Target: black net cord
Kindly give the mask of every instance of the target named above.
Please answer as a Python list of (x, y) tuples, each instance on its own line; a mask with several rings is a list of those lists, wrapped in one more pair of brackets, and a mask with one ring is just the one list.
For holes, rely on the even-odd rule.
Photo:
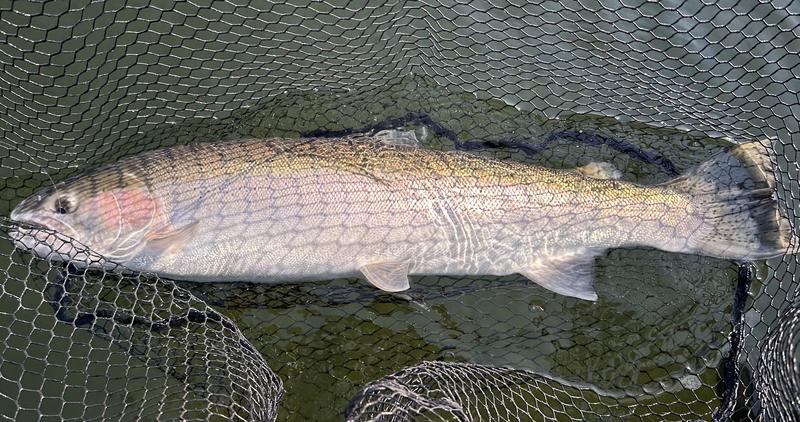
[(744, 336), (744, 328), (745, 324), (744, 313), (752, 280), (752, 265), (748, 263), (740, 263), (738, 267), (738, 278), (733, 297), (733, 303), (731, 315), (732, 330), (729, 338), (730, 348), (728, 357), (724, 360), (721, 384), (721, 404), (713, 416), (715, 421), (727, 421), (731, 419), (736, 407), (736, 399), (739, 386), (739, 370), (738, 363), (741, 346)]
[(374, 133), (382, 130), (395, 129), (411, 124), (420, 124), (425, 126), (434, 134), (453, 142), (455, 149), (462, 150), (477, 150), (489, 148), (505, 148), (516, 149), (529, 156), (533, 156), (539, 153), (556, 141), (562, 139), (570, 139), (580, 144), (595, 146), (604, 145), (644, 163), (659, 165), (667, 174), (678, 177), (679, 173), (673, 162), (666, 157), (654, 151), (647, 151), (636, 145), (623, 140), (590, 132), (566, 130), (553, 132), (540, 141), (524, 138), (510, 137), (488, 140), (460, 140), (455, 131), (436, 121), (426, 114), (421, 112), (412, 112), (400, 117), (386, 119), (376, 123), (356, 128), (347, 128), (339, 130), (315, 130), (302, 133), (301, 136), (309, 138), (318, 137), (340, 137), (364, 133)]
[[(236, 331), (235, 325), (224, 318), (217, 312), (210, 309), (206, 310), (188, 309), (185, 314), (171, 316), (170, 318), (161, 320), (152, 320), (148, 318), (123, 312), (98, 309), (91, 313), (87, 312), (78, 312), (74, 315), (70, 315), (68, 309), (73, 303), (67, 292), (70, 282), (70, 276), (86, 276), (86, 270), (77, 269), (73, 264), (67, 264), (54, 281), (48, 283), (50, 294), (45, 298), (48, 304), (52, 307), (57, 320), (81, 328), (95, 329), (95, 321), (99, 318), (111, 319), (116, 323), (122, 325), (139, 325), (148, 329), (153, 332), (164, 331), (170, 328), (182, 327), (191, 323), (203, 324), (209, 321), (215, 322), (232, 331)], [(241, 342), (242, 346), (255, 354), (253, 347), (245, 342)]]

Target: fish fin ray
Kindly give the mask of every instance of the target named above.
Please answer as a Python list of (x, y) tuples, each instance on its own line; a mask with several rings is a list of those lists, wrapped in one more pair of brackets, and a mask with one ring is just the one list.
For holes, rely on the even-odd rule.
[(558, 294), (592, 301), (596, 301), (598, 297), (592, 285), (594, 258), (602, 253), (602, 251), (590, 249), (558, 255), (543, 256), (519, 271), (525, 277), (545, 288)]
[(410, 286), (408, 278), (408, 264), (403, 262), (390, 260), (388, 261), (381, 261), (363, 265), (358, 269), (371, 284), (383, 291), (390, 292), (398, 292), (408, 290)]
[(701, 226), (690, 235), (686, 252), (696, 252), (721, 258), (734, 259), (767, 259), (794, 252), (789, 249), (796, 242), (787, 211), (782, 207), (776, 194), (776, 157), (771, 140), (756, 140), (734, 146), (719, 153), (685, 174), (663, 185), (690, 197), (694, 210), (692, 217), (701, 220)]
[(194, 220), (176, 229), (156, 232), (150, 234), (147, 238), (146, 248), (153, 254), (161, 254), (169, 252), (182, 247), (189, 241), (196, 231), (198, 226), (198, 221)]

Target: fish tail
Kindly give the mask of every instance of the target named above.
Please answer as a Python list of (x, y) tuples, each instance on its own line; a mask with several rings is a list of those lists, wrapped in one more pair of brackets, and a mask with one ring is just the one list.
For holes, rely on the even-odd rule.
[(728, 148), (679, 178), (667, 183), (668, 187), (690, 196), (695, 215), (701, 221), (701, 228), (689, 236), (689, 243), (693, 251), (712, 256), (729, 259), (766, 259), (786, 254), (794, 236), (789, 220), (781, 214), (775, 191), (776, 178), (773, 167), (773, 158), (770, 154), (771, 149), (760, 141), (752, 141)]

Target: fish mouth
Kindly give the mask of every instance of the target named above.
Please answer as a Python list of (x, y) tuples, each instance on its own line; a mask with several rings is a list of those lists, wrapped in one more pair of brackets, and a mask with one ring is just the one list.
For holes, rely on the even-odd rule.
[(11, 224), (6, 232), (8, 237), (14, 244), (18, 248), (29, 250), (33, 250), (37, 245), (46, 244), (49, 236), (53, 233), (57, 233), (57, 231), (41, 223), (24, 219), (15, 218), (11, 220)]
[(12, 229), (21, 232), (30, 233), (38, 231), (53, 232), (61, 233), (58, 224), (52, 224), (57, 222), (55, 221), (42, 222), (32, 219), (12, 215), (11, 219), (12, 225)]
[(53, 262), (89, 262), (90, 254), (85, 246), (58, 228), (62, 225), (51, 222), (44, 223), (25, 218), (14, 218), (7, 232), (8, 237), (12, 242), (16, 249), (31, 252), (40, 258)]
[(22, 219), (16, 219), (12, 218), (11, 220), (13, 224), (12, 230), (19, 231), (20, 229), (25, 230), (49, 230), (53, 231), (55, 230), (43, 224), (34, 221)]
[(25, 237), (29, 237), (35, 239), (39, 242), (45, 242), (52, 241), (52, 235), (61, 238), (75, 240), (75, 234), (69, 226), (51, 217), (36, 215), (31, 216), (24, 213), (18, 213), (12, 212), (10, 219), (12, 223), (8, 231), (8, 235), (15, 241), (20, 241)]

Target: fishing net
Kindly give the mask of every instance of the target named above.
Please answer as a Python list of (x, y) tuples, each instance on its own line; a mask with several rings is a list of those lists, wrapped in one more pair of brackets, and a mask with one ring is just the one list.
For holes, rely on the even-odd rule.
[[(426, 148), (467, 152), (551, 167), (572, 168), (601, 160), (613, 164), (627, 181), (649, 184), (667, 181), (737, 141), (774, 139), (779, 204), (795, 226), (800, 195), (796, 160), (800, 136), (800, 6), (795, 2), (664, 2), (641, 4), (601, 0), (546, 2), (535, 5), (502, 1), (272, 2), (123, 0), (0, 3), (0, 214), (7, 217), (14, 206), (43, 186), (129, 155), (174, 145), (247, 137), (339, 137), (390, 129), (413, 132)], [(414, 277), (406, 297), (383, 294), (359, 279), (272, 284), (177, 282), (146, 274), (81, 269), (43, 260), (14, 247), (10, 220), (3, 218), (0, 255), (0, 416), (5, 419), (147, 420), (605, 420), (612, 418), (655, 420), (790, 420), (800, 418), (797, 255), (750, 263), (640, 249), (613, 249), (595, 261), (596, 303), (556, 295), (520, 277)]]

